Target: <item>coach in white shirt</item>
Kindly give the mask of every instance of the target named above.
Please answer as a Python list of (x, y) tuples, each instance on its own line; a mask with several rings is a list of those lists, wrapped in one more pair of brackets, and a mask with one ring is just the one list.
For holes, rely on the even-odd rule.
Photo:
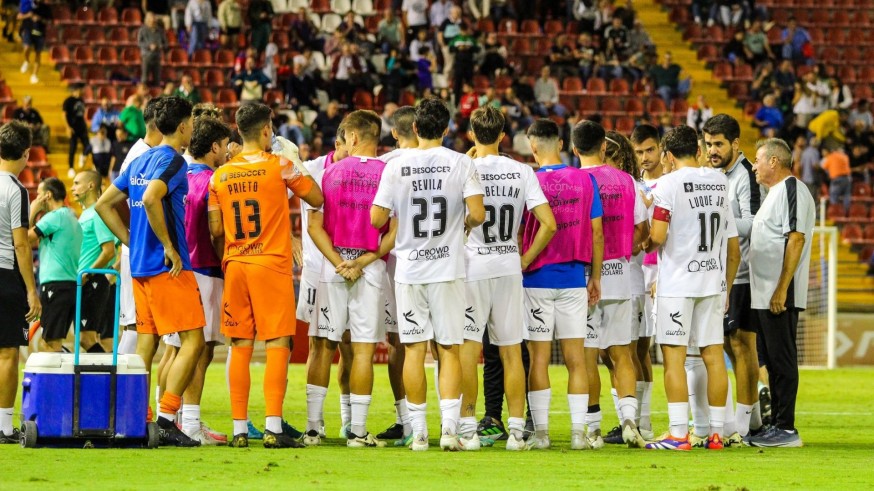
[(769, 191), (754, 220), (749, 255), (752, 305), (764, 343), (764, 354), (771, 381), (773, 427), (764, 433), (749, 439), (750, 445), (774, 447), (801, 447), (802, 443), (794, 424), (795, 405), (799, 380), (797, 360), (796, 335), (799, 313), (806, 308), (811, 240), (815, 217), (815, 206), (813, 198), (805, 185), (791, 174), (792, 161), (789, 146), (780, 139), (771, 138), (763, 141), (758, 145), (754, 167), (757, 182), (768, 187)]

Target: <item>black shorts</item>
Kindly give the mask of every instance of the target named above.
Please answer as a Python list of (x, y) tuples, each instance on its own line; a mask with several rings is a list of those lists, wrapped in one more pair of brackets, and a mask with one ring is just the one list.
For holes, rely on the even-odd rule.
[(42, 335), (43, 340), (58, 340), (65, 339), (69, 330), (75, 319), (76, 297), (76, 283), (72, 281), (60, 281), (56, 282), (47, 282), (40, 285), (40, 299), (42, 306), (42, 312), (40, 321), (43, 330)]
[(107, 315), (108, 310), (107, 305), (115, 301), (110, 296), (110, 285), (105, 275), (101, 274), (89, 276), (86, 283), (83, 284), (81, 315), (81, 331), (96, 331), (101, 338), (113, 337), (113, 324), (111, 315)]
[(757, 322), (751, 308), (751, 288), (749, 283), (744, 284), (737, 284), (732, 287), (729, 300), (729, 308), (724, 318), (724, 335), (727, 336), (732, 332), (739, 329), (749, 332), (756, 332), (756, 326)]
[(43, 52), (45, 45), (45, 38), (43, 34), (37, 35), (33, 35), (31, 31), (27, 29), (22, 29), (20, 33), (22, 41), (22, 45), (26, 47), (32, 47), (37, 52)]
[(232, 27), (229, 27), (226, 29), (221, 30), (221, 34), (231, 37), (235, 37), (236, 36), (241, 32), (241, 28), (237, 27), (236, 28)]
[(0, 320), (0, 348), (16, 348), (27, 345), (29, 331), (26, 316), (29, 309), (25, 284), (22, 277), (17, 269), (0, 269)]

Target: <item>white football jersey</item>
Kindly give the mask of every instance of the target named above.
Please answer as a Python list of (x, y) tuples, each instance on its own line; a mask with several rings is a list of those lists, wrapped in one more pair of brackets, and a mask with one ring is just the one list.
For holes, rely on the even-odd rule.
[(388, 163), (398, 158), (409, 155), (412, 151), (413, 153), (419, 150), (416, 148), (398, 148), (384, 154), (378, 158), (384, 162)]
[(654, 206), (670, 212), (670, 219), (667, 237), (658, 254), (658, 278), (657, 295), (661, 297), (704, 297), (721, 293), (724, 281), (722, 252), (727, 249), (727, 238), (738, 236), (728, 197), (728, 180), (724, 174), (711, 168), (684, 167), (660, 178), (657, 187), (653, 190)]
[(466, 210), (464, 199), (471, 196), (484, 193), (471, 158), (443, 147), (437, 147), (392, 160), (385, 168), (373, 205), (392, 210), (398, 219), (398, 229), (395, 247), (396, 265), (395, 282), (407, 284), (425, 284), (449, 281), (464, 278), (464, 221)]
[(532, 168), (509, 158), (501, 156), (488, 156), (474, 160), (484, 192), (485, 223), (470, 232), (465, 248), (466, 264), (466, 281), (472, 281), (521, 274), (520, 254), (518, 240), (518, 231), (522, 220), (523, 207), (527, 206), (529, 211), (537, 206), (548, 203)]
[[(304, 263), (303, 268), (309, 273), (316, 273), (321, 271), (324, 257), (309, 235), (307, 230), (308, 224), (308, 212), (313, 209), (301, 199), (301, 227), (302, 249), (303, 259)], [(309, 171), (316, 183), (321, 184), (321, 176), (324, 172), (327, 156), (322, 156), (315, 159), (304, 162), (305, 168)]]

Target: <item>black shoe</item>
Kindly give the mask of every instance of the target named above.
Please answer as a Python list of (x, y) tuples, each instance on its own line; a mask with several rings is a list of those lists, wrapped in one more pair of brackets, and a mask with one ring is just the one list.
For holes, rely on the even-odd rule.
[(524, 428), (523, 433), (523, 440), (526, 441), (534, 434), (534, 426), (533, 419), (528, 415)]
[(0, 444), (19, 444), (21, 439), (21, 435), (18, 428), (13, 428), (12, 433), (9, 435), (0, 432)]
[(264, 448), (305, 448), (304, 444), (286, 433), (274, 433), (269, 430), (265, 430), (263, 440)]
[(488, 438), (494, 441), (505, 440), (508, 438), (503, 422), (490, 416), (485, 416), (478, 424), (477, 433), (479, 436)]
[(607, 433), (603, 438), (605, 444), (624, 444), (622, 432), (622, 428), (620, 426), (616, 426)]
[(304, 433), (297, 429), (292, 425), (283, 419), (281, 422), (282, 426), (283, 433), (284, 433), (290, 436), (294, 439), (297, 440), (303, 437)]
[(404, 434), (404, 425), (396, 423), (391, 426), (376, 436), (377, 440), (395, 440), (403, 438)]
[(159, 446), (193, 447), (201, 446), (200, 441), (190, 438), (177, 427), (173, 422), (159, 416), (158, 421), (158, 425), (160, 429)]
[(234, 435), (232, 440), (229, 446), (235, 448), (246, 448), (249, 446), (247, 433), (239, 433), (241, 434)]

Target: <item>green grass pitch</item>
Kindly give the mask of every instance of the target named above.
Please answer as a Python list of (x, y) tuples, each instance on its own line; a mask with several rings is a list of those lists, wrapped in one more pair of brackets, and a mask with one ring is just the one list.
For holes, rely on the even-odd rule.
[[(0, 489), (134, 489), (294, 489), (298, 487), (332, 489), (584, 489), (688, 489), (692, 490), (779, 489), (874, 489), (874, 400), (873, 369), (802, 370), (797, 423), (806, 447), (799, 449), (730, 448), (720, 452), (696, 451), (671, 453), (629, 449), (613, 445), (599, 451), (569, 451), (569, 418), (565, 396), (566, 372), (563, 367), (552, 367), (551, 451), (506, 452), (501, 441), (495, 447), (469, 453), (441, 453), (434, 437), (440, 435), (435, 394), (429, 394), (429, 426), (432, 437), (431, 451), (416, 454), (404, 448), (348, 449), (337, 436), (339, 429), (338, 393), (334, 379), (325, 405), (328, 440), (321, 447), (295, 450), (264, 450), (257, 441), (248, 449), (215, 448), (138, 450), (126, 449), (25, 449), (9, 445), (0, 447), (1, 468)], [(231, 424), (224, 364), (210, 367), (202, 409), (204, 420), (218, 430), (230, 432)], [(368, 429), (376, 434), (394, 421), (394, 407), (384, 366), (378, 366)], [(287, 420), (300, 428), (306, 424), (304, 367), (291, 366), (285, 409)], [(264, 366), (253, 366), (250, 418), (263, 428), (263, 398), (260, 392)], [(661, 382), (661, 368), (657, 367), (653, 403), (653, 422), (656, 433), (666, 430), (666, 405)], [(605, 430), (616, 424), (607, 384), (602, 397)]]

